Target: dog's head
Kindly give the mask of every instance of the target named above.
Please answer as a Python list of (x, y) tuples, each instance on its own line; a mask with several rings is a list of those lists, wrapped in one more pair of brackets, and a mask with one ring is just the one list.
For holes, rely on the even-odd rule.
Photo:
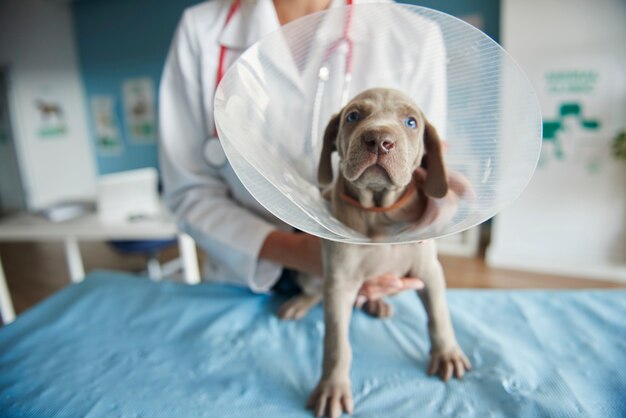
[(421, 111), (407, 96), (397, 90), (376, 88), (368, 90), (355, 97), (337, 114), (333, 116), (326, 128), (323, 140), (323, 146), (318, 169), (318, 181), (321, 187), (327, 187), (333, 180), (331, 161), (331, 154), (337, 150), (340, 158), (339, 169), (344, 178), (358, 188), (377, 191), (402, 189), (410, 183), (414, 172), (421, 167), (425, 172), (423, 187), (424, 192), (433, 197), (440, 198), (446, 194), (448, 188), (442, 154), (441, 144), (435, 128), (426, 120)]

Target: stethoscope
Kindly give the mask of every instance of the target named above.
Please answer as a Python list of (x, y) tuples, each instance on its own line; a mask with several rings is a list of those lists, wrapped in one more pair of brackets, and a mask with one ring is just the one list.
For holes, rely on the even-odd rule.
[[(313, 109), (311, 133), (311, 146), (315, 151), (319, 137), (319, 123), (322, 100), (326, 84), (329, 80), (330, 72), (328, 64), (332, 56), (343, 44), (347, 44), (347, 50), (344, 78), (344, 85), (342, 91), (342, 105), (347, 102), (348, 96), (349, 85), (352, 78), (353, 45), (349, 35), (352, 16), (352, 8), (348, 8), (342, 37), (336, 41), (332, 43), (324, 55), (321, 66), (318, 73), (318, 80)], [(219, 142), (216, 126), (214, 129), (214, 135), (208, 139), (204, 147), (204, 156), (206, 161), (214, 168), (220, 168), (224, 166), (227, 160), (222, 146)], [(222, 80), (225, 72), (225, 59), (227, 51), (227, 47), (221, 44), (220, 48), (217, 72), (216, 77), (216, 88)], [(227, 14), (224, 26), (222, 30), (226, 28), (241, 5), (241, 0), (234, 0)], [(348, 6), (352, 6), (353, 0), (345, 0)]]
[[(218, 169), (222, 167), (226, 164), (227, 159), (222, 146), (219, 142), (217, 128), (214, 126), (213, 136), (208, 139), (204, 147), (204, 157), (208, 164), (214, 168)], [(215, 89), (219, 85), (223, 78), (225, 71), (225, 58), (227, 50), (227, 46), (221, 45), (220, 48), (218, 65), (216, 78)], [(222, 32), (228, 26), (233, 16), (240, 7), (240, 0), (234, 0), (228, 12)]]
[[(325, 87), (330, 77), (329, 61), (334, 53), (340, 49), (341, 45), (345, 44), (347, 48), (344, 75), (344, 79), (341, 97), (341, 107), (347, 103), (350, 83), (352, 79), (353, 51), (353, 43), (349, 36), (350, 26), (351, 26), (353, 9), (350, 7), (347, 11), (342, 37), (331, 44), (324, 56), (318, 74), (318, 81), (314, 100), (312, 118), (310, 145), (308, 151), (313, 152), (319, 151), (318, 147), (318, 143), (320, 139), (320, 134), (319, 130), (321, 113), (322, 101), (324, 95)], [(348, 6), (352, 6), (352, 0), (346, 0)]]

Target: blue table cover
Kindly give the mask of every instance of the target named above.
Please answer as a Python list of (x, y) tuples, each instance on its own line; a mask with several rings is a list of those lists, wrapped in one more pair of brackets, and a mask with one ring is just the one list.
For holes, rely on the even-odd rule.
[[(135, 417), (311, 417), (304, 405), (319, 376), (322, 355), (323, 313), (320, 306), (299, 322), (281, 322), (274, 314), (284, 297), (253, 294), (244, 289), (214, 284), (191, 286), (170, 282), (156, 283), (144, 278), (109, 272), (92, 273), (83, 283), (72, 285), (22, 315), (12, 324), (0, 329), (0, 416)], [(396, 314), (389, 320), (376, 320), (357, 310), (353, 317), (350, 335), (354, 354), (352, 378), (356, 417), (626, 417), (626, 291), (513, 291), (449, 290), (448, 299), (457, 337), (475, 368), (461, 381), (442, 382), (425, 374), (429, 350), (425, 312), (414, 293), (392, 298)]]

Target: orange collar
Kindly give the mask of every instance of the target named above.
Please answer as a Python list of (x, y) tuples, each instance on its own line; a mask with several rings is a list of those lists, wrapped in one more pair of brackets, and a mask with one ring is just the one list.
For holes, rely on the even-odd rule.
[(415, 178), (413, 178), (411, 182), (410, 182), (402, 196), (393, 204), (387, 207), (367, 207), (363, 206), (360, 202), (344, 193), (339, 193), (339, 198), (345, 202), (360, 209), (365, 211), (379, 213), (383, 213), (395, 210), (402, 207), (408, 202), (413, 199), (416, 193), (417, 187), (416, 189)]

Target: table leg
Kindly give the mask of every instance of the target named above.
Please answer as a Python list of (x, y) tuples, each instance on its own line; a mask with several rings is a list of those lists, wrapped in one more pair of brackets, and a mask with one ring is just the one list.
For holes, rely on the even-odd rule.
[(2, 265), (1, 258), (0, 261), (0, 312), (2, 319), (5, 324), (8, 324), (14, 321), (15, 317), (15, 313), (11, 298), (7, 284), (6, 279)]
[(79, 247), (78, 240), (73, 237), (68, 237), (64, 240), (66, 257), (71, 280), (74, 284), (80, 282), (84, 279), (85, 274)]
[(197, 284), (201, 282), (197, 254), (194, 240), (187, 234), (181, 232), (178, 236), (179, 249), (183, 267), (184, 279), (187, 284)]
[(159, 260), (155, 257), (150, 257), (147, 262), (147, 270), (149, 278), (154, 281), (162, 281), (163, 275)]

